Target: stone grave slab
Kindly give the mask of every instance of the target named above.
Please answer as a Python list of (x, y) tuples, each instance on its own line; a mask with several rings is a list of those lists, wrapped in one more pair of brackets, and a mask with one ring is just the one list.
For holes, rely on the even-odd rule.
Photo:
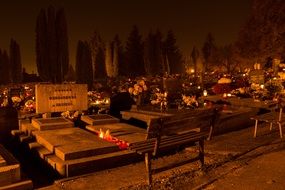
[(87, 95), (87, 85), (85, 84), (39, 84), (35, 86), (36, 102), (36, 113), (62, 112), (67, 111), (87, 110), (88, 106)]
[(52, 118), (36, 118), (32, 119), (32, 125), (37, 129), (41, 131), (46, 130), (50, 130), (59, 129), (63, 128), (74, 127), (74, 123), (71, 121), (65, 118), (61, 117), (54, 117)]
[(30, 142), (28, 145), (30, 150), (37, 149), (37, 148), (42, 147), (42, 145), (36, 142)]
[(31, 180), (25, 180), (17, 182), (11, 184), (5, 185), (0, 187), (1, 189), (2, 190), (30, 190), (34, 189), (33, 186), (33, 184)]
[(6, 162), (4, 158), (0, 155), (0, 167), (3, 166), (7, 165), (6, 164)]
[(25, 121), (26, 122), (21, 122), (20, 125), (20, 130), (24, 132), (25, 134), (30, 135), (31, 135), (31, 132), (37, 130), (39, 130), (33, 126), (32, 123)]
[(101, 139), (97, 136), (87, 131), (83, 130), (79, 128), (67, 128), (63, 129), (54, 130), (40, 131), (36, 131), (32, 133), (36, 138), (37, 142), (42, 145), (47, 149), (52, 152), (54, 152), (56, 156), (63, 160), (73, 159), (85, 157), (92, 156), (100, 154), (104, 154), (112, 152), (119, 151), (119, 149), (117, 145), (106, 141)]
[(30, 147), (31, 151), (38, 155), (38, 156), (44, 160), (46, 159), (46, 157), (53, 154), (54, 153), (50, 151), (41, 145), (39, 143), (39, 146), (35, 144), (30, 145), (29, 143), (29, 149)]
[(110, 124), (94, 125), (95, 126), (90, 125), (86, 126), (86, 130), (87, 129), (94, 132), (99, 132), (101, 128), (104, 132), (109, 129), (111, 134), (116, 135), (116, 133), (119, 134), (123, 134), (138, 133), (142, 133), (146, 134), (146, 129), (141, 128), (125, 123), (112, 123), (114, 124)]
[[(5, 160), (6, 164), (4, 166), (0, 166), (0, 186), (8, 185), (21, 180), (20, 171), (20, 165), (17, 160), (13, 157), (11, 153), (9, 153), (1, 144), (0, 147), (0, 153), (1, 157)], [(1, 190), (1, 186), (0, 188)]]
[(120, 151), (88, 157), (76, 159), (64, 161), (58, 158), (57, 156), (53, 155), (47, 156), (47, 161), (59, 174), (63, 176), (68, 177), (84, 174), (104, 169), (107, 169), (113, 167), (120, 166), (132, 163), (133, 161), (138, 159), (137, 154), (134, 152), (127, 150), (122, 150), (124, 151)]
[(100, 125), (90, 126), (92, 125), (86, 126), (87, 131), (88, 130), (97, 133), (101, 130), (100, 129), (105, 132), (108, 130), (109, 130), (111, 136), (128, 143), (132, 143), (144, 140), (146, 139), (146, 135), (147, 135), (146, 129), (143, 129), (129, 124), (123, 123), (117, 123), (113, 124)]
[[(17, 182), (21, 180), (20, 173), (20, 164), (11, 164), (13, 165), (8, 165), (0, 167), (0, 186), (11, 184), (15, 182)], [(0, 188), (1, 190), (1, 186)]]
[(90, 125), (95, 125), (106, 124), (115, 123), (119, 123), (120, 121), (119, 119), (107, 114), (97, 114), (95, 115), (85, 115), (81, 116), (81, 120), (85, 122)]

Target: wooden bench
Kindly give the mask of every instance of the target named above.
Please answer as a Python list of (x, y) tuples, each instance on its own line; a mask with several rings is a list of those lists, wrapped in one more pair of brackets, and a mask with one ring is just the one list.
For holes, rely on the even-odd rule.
[(216, 113), (217, 113), (216, 109), (209, 109), (211, 110), (195, 111), (191, 113), (180, 114), (172, 116), (167, 116), (153, 119), (147, 129), (147, 135), (146, 140), (130, 144), (129, 149), (141, 155), (144, 155), (147, 175), (147, 181), (150, 186), (152, 182), (152, 173), (151, 160), (159, 155), (159, 154), (169, 150), (182, 150), (176, 148), (183, 148), (187, 146), (192, 145), (195, 143), (199, 143), (199, 152), (198, 157), (203, 167), (204, 161), (204, 140), (208, 138), (210, 132), (215, 120)]
[(270, 112), (263, 114), (252, 117), (250, 118), (253, 120), (255, 120), (254, 133), (254, 138), (256, 138), (257, 134), (257, 130), (259, 122), (264, 122), (269, 123), (270, 131), (272, 130), (273, 126), (274, 125), (278, 125), (280, 138), (283, 138), (282, 127), (282, 121), (285, 120), (284, 114), (282, 114), (283, 112), (283, 107), (279, 105), (278, 106), (278, 110), (272, 109)]

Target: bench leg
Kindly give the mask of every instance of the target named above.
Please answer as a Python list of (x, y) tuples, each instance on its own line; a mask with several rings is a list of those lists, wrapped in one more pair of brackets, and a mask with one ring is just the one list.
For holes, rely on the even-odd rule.
[(199, 140), (199, 157), (202, 167), (204, 166), (204, 139), (200, 139), (202, 140)]
[(282, 127), (281, 123), (279, 121), (278, 124), (279, 128), (280, 138), (283, 138)]
[(273, 125), (272, 121), (271, 123), (270, 121), (270, 131), (272, 131)]
[(255, 124), (254, 133), (254, 138), (256, 138), (257, 132), (258, 120), (255, 120)]
[(146, 153), (145, 156), (145, 161), (147, 176), (147, 181), (148, 185), (151, 185), (152, 183), (152, 175), (151, 166), (150, 153)]
[(208, 136), (207, 140), (211, 140), (212, 135), (213, 131), (213, 125), (211, 125), (210, 128), (209, 136)]

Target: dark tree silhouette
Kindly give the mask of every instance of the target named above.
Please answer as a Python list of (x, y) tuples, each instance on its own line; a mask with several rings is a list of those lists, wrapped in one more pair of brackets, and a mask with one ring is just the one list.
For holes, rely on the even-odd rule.
[(241, 29), (237, 43), (240, 53), (243, 58), (249, 59), (255, 62), (259, 62), (266, 59), (268, 57), (276, 58), (280, 58), (284, 54), (285, 48), (285, 26), (284, 22), (285, 18), (285, 1), (275, 0), (277, 1), (267, 0), (262, 1), (256, 0), (252, 0), (252, 6), (251, 13), (247, 21), (242, 29)]
[(129, 36), (126, 43), (126, 70), (124, 74), (127, 76), (132, 76), (132, 77), (145, 75), (145, 69), (143, 57), (143, 47), (142, 38), (137, 27), (138, 26), (133, 26), (133, 28), (129, 35)]
[(6, 84), (10, 83), (11, 79), (10, 81), (10, 74), (9, 69), (10, 69), (9, 65), (10, 67), (9, 61), (9, 57), (6, 51), (7, 50), (3, 50), (3, 52), (0, 48), (0, 77), (1, 75), (0, 80), (0, 84)]
[(97, 79), (103, 79), (107, 77), (106, 69), (105, 64), (105, 58), (104, 47), (99, 47), (97, 51), (95, 62), (95, 76), (93, 76)]
[(202, 53), (205, 61), (204, 64), (204, 70), (207, 71), (208, 71), (211, 64), (215, 64), (212, 62), (216, 62), (214, 60), (215, 53), (217, 49), (216, 44), (215, 46), (215, 41), (211, 33), (209, 33), (206, 38), (206, 39), (202, 48)]
[(57, 49), (56, 28), (55, 23), (56, 19), (56, 15), (55, 9), (53, 6), (49, 6), (47, 12), (47, 47), (48, 47), (47, 51), (48, 55), (48, 61), (50, 72), (51, 82), (56, 83), (57, 75), (57, 53)]
[(112, 42), (111, 43), (112, 48), (115, 49), (116, 46), (117, 48), (117, 53), (118, 69), (118, 75), (123, 75), (123, 74), (126, 69), (125, 65), (124, 52), (124, 48), (118, 34), (116, 34)]
[(93, 77), (95, 79), (99, 79), (106, 78), (107, 76), (105, 64), (105, 45), (100, 35), (96, 32), (94, 32), (89, 42), (91, 50), (92, 59)]
[(220, 64), (216, 66), (219, 66), (225, 68), (227, 73), (230, 73), (234, 72), (237, 68), (239, 64), (239, 62), (237, 60), (237, 54), (235, 50), (236, 49), (234, 45), (230, 44), (228, 45), (223, 46), (219, 48), (217, 54), (218, 52), (217, 58), (218, 56), (218, 61), (216, 61)]
[(21, 59), (20, 48), (17, 42), (13, 39), (11, 39), (10, 44), (10, 67), (11, 79), (13, 83), (21, 83), (22, 81), (22, 68)]
[(60, 9), (59, 9), (56, 15), (56, 26), (57, 50), (57, 75), (57, 79), (55, 79), (59, 82), (61, 82), (63, 81), (63, 77), (67, 74), (69, 66), (69, 60), (68, 41), (68, 36), (66, 19), (64, 9), (62, 8)]
[(47, 49), (48, 51), (47, 40), (47, 21), (46, 14), (44, 9), (41, 9), (41, 10), (37, 18), (36, 29), (36, 60), (37, 70), (40, 77), (43, 81), (49, 81), (51, 76), (49, 67)]
[(167, 70), (164, 68), (163, 57), (163, 51), (162, 46), (163, 48), (162, 39), (162, 35), (160, 31), (158, 29), (157, 31), (154, 35), (151, 31), (145, 41), (144, 46), (144, 58), (146, 73), (150, 75), (161, 75)]
[(61, 83), (68, 69), (68, 42), (67, 27), (65, 15), (64, 11), (61, 7), (57, 12), (53, 6), (48, 6), (50, 7), (46, 11), (42, 9), (39, 14), (37, 19), (36, 32), (36, 56), (37, 66), (38, 72), (43, 81), (50, 81), (54, 83)]
[(89, 45), (88, 42), (84, 41), (79, 41), (77, 46), (76, 63), (76, 82), (79, 83), (83, 83), (88, 85), (88, 89), (90, 90), (92, 89), (93, 81), (92, 61), (92, 59), (91, 50)]
[(199, 50), (194, 46), (191, 53), (191, 59), (193, 63), (194, 67), (194, 75), (196, 79), (198, 75), (197, 71), (198, 69), (197, 65), (198, 67), (198, 59), (200, 55)]
[(76, 74), (74, 69), (72, 65), (70, 64), (69, 63), (68, 71), (66, 75), (65, 76), (64, 80), (69, 81), (76, 81)]
[(177, 45), (176, 44), (176, 39), (174, 34), (173, 31), (169, 30), (167, 34), (166, 38), (164, 42), (164, 54), (166, 66), (169, 65), (170, 70), (170, 74), (176, 74), (183, 73), (184, 71), (182, 56), (181, 52)]

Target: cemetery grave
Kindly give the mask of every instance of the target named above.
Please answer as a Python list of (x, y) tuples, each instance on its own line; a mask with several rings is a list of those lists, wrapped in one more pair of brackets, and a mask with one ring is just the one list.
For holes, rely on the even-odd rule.
[[(19, 130), (14, 130), (13, 134), (19, 137), (20, 142), (27, 145), (31, 151), (49, 165), (63, 177), (73, 176), (120, 165), (126, 164), (132, 162), (138, 158), (134, 152), (126, 150), (116, 143), (121, 142), (126, 146), (128, 142), (133, 142), (141, 139), (145, 139), (145, 130), (127, 124), (119, 123), (119, 119), (106, 114), (101, 114), (97, 115), (84, 115), (81, 119), (88, 125), (87, 130), (75, 127), (73, 122), (68, 119), (61, 117), (35, 118), (31, 120), (21, 120)], [(40, 97), (40, 101), (37, 100), (37, 114), (50, 113), (56, 111), (62, 111), (87, 110), (87, 86), (85, 85), (49, 85), (41, 84), (36, 86), (36, 97)], [(100, 130), (105, 131), (111, 131), (112, 138), (117, 140), (118, 142), (110, 141), (100, 137)], [(81, 104), (77, 105), (78, 101)], [(81, 96), (85, 94), (86, 96)]]
[(0, 146), (0, 189), (13, 189), (24, 190), (33, 189), (33, 184), (31, 180), (25, 179), (21, 176), (21, 170), (19, 162), (14, 158), (12, 154), (1, 145)]

